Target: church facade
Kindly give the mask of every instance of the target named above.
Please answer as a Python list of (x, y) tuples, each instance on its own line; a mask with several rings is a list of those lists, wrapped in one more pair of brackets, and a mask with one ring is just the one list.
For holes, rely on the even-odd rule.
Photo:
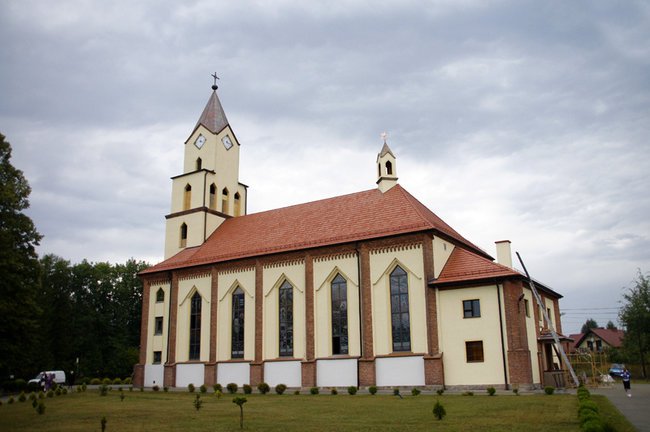
[(497, 260), (458, 233), (397, 183), (397, 159), (385, 141), (377, 159), (377, 187), (370, 190), (253, 214), (247, 214), (247, 186), (239, 182), (239, 143), (229, 123), (213, 85), (213, 93), (185, 144), (183, 172), (172, 178), (171, 212), (166, 217), (165, 260), (140, 274), (144, 283), (140, 358), (134, 373), (135, 385), (182, 387), (189, 385), (281, 383), (291, 387), (397, 386), (508, 387), (532, 387), (544, 384), (544, 374), (559, 363), (548, 339), (540, 307), (544, 307), (560, 333), (559, 293), (536, 282), (544, 303), (537, 306), (524, 276), (513, 268), (509, 241), (497, 242)]

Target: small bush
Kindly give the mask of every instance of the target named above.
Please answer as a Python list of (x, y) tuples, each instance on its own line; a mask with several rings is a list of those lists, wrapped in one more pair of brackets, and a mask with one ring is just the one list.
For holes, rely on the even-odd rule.
[(471, 391), (464, 391), (466, 392), (462, 393), (462, 396), (472, 396), (475, 394)]
[(553, 395), (555, 390), (555, 387), (551, 386), (546, 386), (544, 389), (545, 394), (548, 395)]
[(36, 392), (31, 392), (28, 397), (29, 399), (29, 400), (33, 401), (37, 399), (37, 397), (35, 393)]
[(358, 388), (355, 386), (350, 386), (347, 388), (348, 394), (352, 395), (356, 395)]
[(228, 383), (226, 387), (227, 391), (231, 394), (233, 394), (237, 393), (238, 389), (238, 385), (235, 383)]
[(91, 378), (90, 384), (93, 385), (100, 385), (102, 383), (100, 379), (98, 378), (93, 378), (92, 380)]
[(368, 390), (371, 395), (375, 395), (377, 392), (377, 387), (375, 386), (370, 386), (368, 389)]
[(63, 392), (61, 387), (59, 386), (58, 386), (55, 391), (55, 395), (58, 396), (60, 396)]
[(158, 385), (154, 385), (152, 388), (152, 389), (154, 392), (158, 392), (160, 389)]
[(27, 397), (24, 392), (25, 391), (21, 392), (19, 396), (18, 395), (18, 400), (21, 402), (25, 402), (27, 399)]
[(140, 387), (139, 390), (140, 392), (144, 392), (144, 387)]
[(584, 410), (590, 410), (596, 413), (600, 412), (596, 403), (590, 400), (584, 400), (579, 403), (579, 408), (578, 406), (579, 412), (580, 412)]
[(54, 391), (51, 389), (47, 391), (46, 396), (49, 398), (53, 398), (54, 396)]
[(108, 386), (104, 385), (101, 385), (99, 389), (100, 393), (100, 396), (107, 396), (108, 390)]
[(220, 390), (216, 390), (214, 393), (218, 400), (219, 399), (220, 399), (222, 395), (222, 391)]
[(217, 391), (222, 392), (223, 392), (223, 389), (221, 384), (217, 383), (213, 385), (213, 390), (216, 394)]
[(107, 420), (105, 416), (103, 416), (100, 421), (101, 431), (104, 432), (105, 432), (106, 428)]
[(132, 378), (130, 377), (125, 378), (122, 382), (122, 384), (127, 385), (133, 384), (132, 383)]
[(13, 404), (15, 401), (14, 397), (12, 396), (10, 396), (7, 401), (8, 404)]
[(123, 393), (122, 389), (120, 389), (120, 396), (119, 396), (121, 401), (123, 402), (123, 401), (125, 397), (124, 392)]
[(411, 391), (412, 396), (417, 396), (421, 394), (421, 391), (417, 388), (413, 388)]
[(32, 404), (31, 404), (33, 408), (36, 408), (38, 404), (38, 402), (35, 398), (32, 402)]
[(243, 386), (243, 390), (245, 394), (251, 394), (252, 392), (252, 386), (251, 386), (248, 384), (244, 384)]
[(311, 387), (310, 389), (310, 393), (311, 395), (315, 395), (319, 394), (319, 390), (318, 387)]
[(45, 393), (43, 392), (39, 392), (38, 397), (39, 401), (40, 399), (44, 399), (45, 397)]
[(595, 412), (590, 410), (585, 410), (587, 411), (581, 411), (579, 415), (579, 419), (581, 426), (585, 424), (586, 422), (593, 421), (593, 420), (600, 421), (600, 419), (599, 415)]
[(599, 419), (592, 419), (582, 424), (581, 429), (584, 432), (604, 432), (604, 426), (601, 420)]
[(83, 393), (84, 392), (87, 390), (87, 384), (83, 383), (85, 384), (82, 384), (81, 388)]
[(270, 391), (270, 387), (267, 383), (263, 382), (261, 383), (259, 383), (257, 387), (259, 392), (262, 394), (265, 394), (269, 392)]
[(45, 409), (46, 409), (45, 405), (43, 401), (39, 401), (38, 406), (37, 404), (36, 411), (37, 411), (39, 415), (43, 415), (45, 413)]
[(338, 395), (338, 391), (337, 388), (333, 387), (332, 389), (331, 387), (330, 393), (333, 395)]
[(393, 394), (394, 396), (398, 396), (400, 395), (400, 391), (399, 388), (394, 388), (393, 390)]
[(193, 383), (190, 383), (187, 388), (188, 388), (188, 392), (193, 393), (195, 392), (195, 387)]
[(62, 388), (62, 393), (63, 395), (67, 395), (68, 393), (68, 392), (67, 388), (63, 387), (65, 388)]
[(432, 411), (434, 415), (439, 421), (443, 419), (443, 418), (446, 414), (446, 411), (443, 405), (438, 401), (437, 400), (434, 406)]
[(133, 390), (133, 386), (129, 386), (129, 391), (132, 392)]
[(121, 385), (122, 383), (122, 379), (120, 378), (115, 378), (112, 382), (113, 385)]
[(519, 389), (517, 388), (515, 388), (511, 391), (517, 396), (519, 396)]
[(109, 378), (105, 378), (102, 380), (102, 384), (106, 385), (107, 386), (112, 384), (112, 380)]
[(281, 395), (286, 391), (287, 387), (285, 384), (279, 384), (275, 386), (275, 392), (279, 395)]
[(437, 388), (436, 392), (438, 396), (441, 396), (444, 392), (445, 390), (442, 388), (438, 389)]
[(489, 396), (494, 396), (496, 392), (496, 389), (493, 387), (488, 387), (486, 390)]
[(294, 393), (294, 395), (300, 395), (300, 390), (295, 390)]
[(205, 394), (207, 392), (207, 388), (203, 383), (199, 388), (201, 394)]
[(197, 411), (199, 411), (201, 409), (203, 402), (199, 394), (196, 394), (195, 400), (194, 400), (193, 404), (196, 410)]

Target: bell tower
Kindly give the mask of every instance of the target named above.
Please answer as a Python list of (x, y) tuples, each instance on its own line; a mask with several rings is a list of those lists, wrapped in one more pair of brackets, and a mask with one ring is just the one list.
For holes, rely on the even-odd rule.
[(197, 123), (184, 144), (183, 173), (172, 177), (171, 212), (166, 216), (165, 260), (184, 249), (201, 245), (225, 219), (246, 214), (247, 186), (239, 182), (239, 155), (240, 145), (229, 123), (217, 94), (217, 76), (215, 72), (212, 93)]
[(382, 193), (386, 192), (396, 184), (398, 179), (396, 172), (396, 158), (387, 144), (387, 133), (382, 133), (381, 135), (384, 142), (382, 149), (377, 157), (378, 178), (377, 181), (378, 187)]

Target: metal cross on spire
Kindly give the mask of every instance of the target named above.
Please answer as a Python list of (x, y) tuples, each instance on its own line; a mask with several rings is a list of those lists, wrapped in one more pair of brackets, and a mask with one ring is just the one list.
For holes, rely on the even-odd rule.
[(217, 90), (218, 86), (217, 86), (216, 82), (219, 78), (216, 73), (210, 75), (214, 78), (214, 84), (212, 85), (212, 89), (215, 90)]
[(387, 142), (387, 136), (388, 136), (387, 132), (382, 132), (380, 136), (384, 143), (385, 145)]

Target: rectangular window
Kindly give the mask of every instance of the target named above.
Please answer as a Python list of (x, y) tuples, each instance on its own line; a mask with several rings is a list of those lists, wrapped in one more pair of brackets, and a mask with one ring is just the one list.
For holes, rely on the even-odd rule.
[(552, 318), (551, 309), (549, 308), (547, 308), (547, 312), (549, 319), (549, 324), (552, 324), (553, 320)]
[(154, 335), (162, 335), (163, 331), (163, 317), (155, 317), (155, 328)]
[(467, 341), (466, 344), (466, 354), (467, 362), (484, 362), (483, 347), (483, 341)]
[(160, 351), (154, 351), (153, 354), (153, 363), (156, 364), (160, 364), (162, 360), (162, 352)]
[(530, 317), (530, 314), (529, 303), (528, 299), (524, 299), (524, 304), (526, 317)]
[(476, 299), (471, 300), (463, 300), (463, 308), (464, 318), (480, 317), (480, 300)]

